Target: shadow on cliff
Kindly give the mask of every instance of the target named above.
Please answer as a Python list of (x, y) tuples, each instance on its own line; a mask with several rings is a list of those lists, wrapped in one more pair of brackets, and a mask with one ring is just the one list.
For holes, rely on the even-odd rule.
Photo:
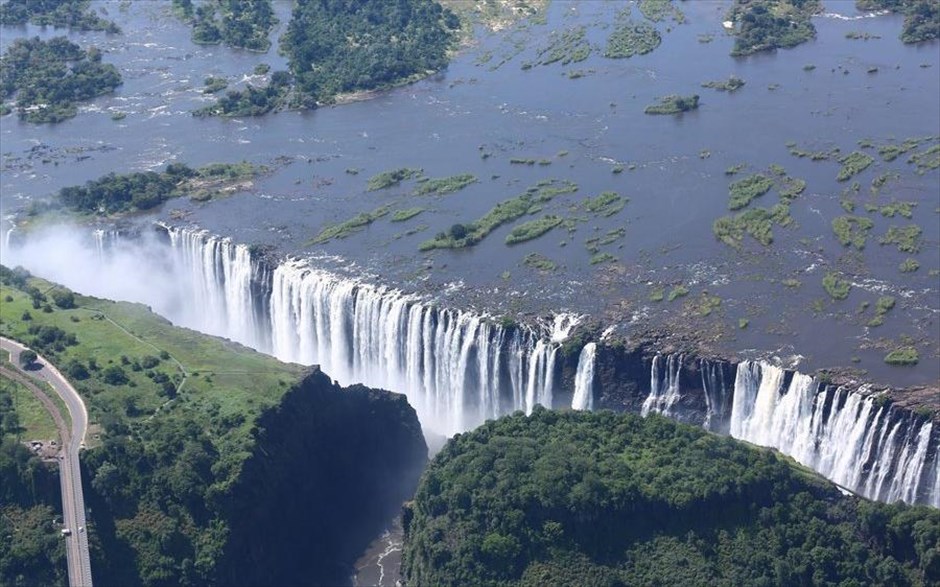
[(427, 460), (427, 449), (416, 414), (403, 395), (369, 389), (360, 385), (342, 388), (317, 369), (286, 395), (281, 405), (260, 417), (256, 431), (257, 443), (252, 457), (246, 461), (227, 508), (231, 532), (224, 559), (218, 569), (218, 583), (228, 585), (349, 585), (354, 561), (400, 509), (402, 502), (412, 496)]

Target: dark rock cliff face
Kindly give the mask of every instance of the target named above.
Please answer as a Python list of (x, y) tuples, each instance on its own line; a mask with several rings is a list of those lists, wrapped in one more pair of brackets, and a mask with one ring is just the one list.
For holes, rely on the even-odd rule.
[[(594, 409), (609, 409), (622, 412), (639, 413), (652, 388), (652, 368), (657, 352), (643, 346), (632, 347), (599, 344), (597, 348), (594, 375)], [(723, 414), (723, 422), (730, 416), (730, 394), (733, 390), (735, 364), (722, 360), (701, 359), (691, 355), (674, 354), (672, 366), (677, 368), (681, 396), (674, 408), (675, 412), (672, 416), (679, 421), (700, 425), (704, 423), (710, 401), (718, 402), (715, 411)], [(569, 353), (564, 356), (559, 369), (560, 388), (554, 396), (554, 408), (570, 407), (578, 360), (578, 353)], [(662, 356), (656, 367), (660, 381), (665, 382), (670, 374), (666, 358)], [(722, 432), (717, 423), (710, 423), (709, 428)]]
[(280, 406), (263, 415), (257, 423), (257, 441), (253, 454), (245, 463), (237, 484), (232, 488), (226, 515), (231, 529), (225, 555), (218, 568), (218, 583), (226, 585), (336, 585), (348, 583), (353, 561), (406, 499), (412, 495), (427, 460), (427, 449), (416, 414), (403, 396), (358, 385), (343, 389), (317, 369), (286, 395)]

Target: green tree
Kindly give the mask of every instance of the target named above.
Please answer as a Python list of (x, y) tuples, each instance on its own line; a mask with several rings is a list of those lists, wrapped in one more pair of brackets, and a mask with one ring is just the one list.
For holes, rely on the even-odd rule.
[(37, 361), (38, 357), (37, 353), (28, 349), (21, 352), (19, 356), (19, 361), (22, 366), (29, 368)]

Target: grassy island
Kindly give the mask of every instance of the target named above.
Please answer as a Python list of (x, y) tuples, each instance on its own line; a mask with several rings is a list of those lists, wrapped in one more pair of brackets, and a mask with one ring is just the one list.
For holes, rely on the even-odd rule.
[[(312, 239), (306, 244), (321, 244), (333, 239), (344, 239), (362, 230), (377, 220), (387, 215), (390, 210), (389, 206), (382, 206), (370, 212), (360, 213), (346, 221), (333, 225), (329, 225), (323, 229)], [(413, 208), (393, 217), (393, 221), (403, 221), (418, 214), (421, 210), (416, 213)]]
[(459, 191), (472, 184), (478, 181), (477, 176), (469, 174), (460, 174), (448, 177), (440, 178), (429, 178), (418, 185), (414, 191), (414, 195), (445, 195)]
[(556, 180), (546, 180), (530, 188), (523, 194), (499, 203), (484, 216), (469, 224), (455, 224), (446, 232), (440, 232), (434, 238), (421, 243), (420, 250), (427, 251), (436, 249), (463, 248), (475, 245), (497, 228), (502, 225), (516, 220), (527, 214), (538, 212), (543, 204), (560, 195), (577, 191), (578, 186), (572, 182)]
[(509, 245), (517, 244), (540, 237), (562, 223), (563, 219), (555, 215), (547, 215), (538, 219), (520, 224), (513, 228), (507, 236), (505, 242)]
[(754, 174), (731, 183), (729, 187), (730, 196), (729, 205), (729, 210), (737, 210), (748, 206), (752, 200), (765, 194), (773, 187), (774, 183), (772, 179), (760, 174)]
[(726, 80), (715, 80), (702, 83), (702, 87), (714, 89), (721, 91), (726, 91), (730, 93), (736, 91), (745, 85), (745, 81), (733, 75), (732, 75)]
[(670, 16), (676, 23), (681, 23), (685, 22), (685, 16), (681, 10), (670, 0), (640, 0), (638, 4), (639, 9), (645, 18), (653, 22), (661, 22)]
[(645, 107), (644, 113), (651, 115), (674, 115), (697, 109), (699, 105), (699, 95), (686, 96), (669, 95), (660, 98), (658, 103)]
[(725, 585), (874, 584), (927, 585), (940, 579), (936, 556), (940, 533), (940, 513), (935, 508), (880, 504), (842, 495), (833, 485), (784, 456), (654, 415), (647, 418), (609, 412), (553, 412), (537, 407), (530, 417), (519, 414), (493, 421), (449, 441), (424, 474), (413, 502), (406, 508), (403, 574), (408, 585), (532, 587), (548, 585)]
[(367, 184), (367, 191), (374, 191), (397, 186), (403, 181), (409, 180), (418, 177), (422, 174), (422, 170), (417, 168), (399, 168), (380, 173), (370, 178)]

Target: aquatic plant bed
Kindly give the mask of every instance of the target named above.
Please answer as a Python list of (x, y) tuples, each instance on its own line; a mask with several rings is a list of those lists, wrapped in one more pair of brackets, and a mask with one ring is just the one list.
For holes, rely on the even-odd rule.
[(560, 195), (577, 191), (578, 186), (572, 182), (561, 180), (546, 180), (530, 188), (524, 193), (516, 197), (502, 201), (482, 217), (472, 223), (454, 225), (448, 233), (438, 233), (435, 238), (424, 242), (418, 247), (422, 251), (450, 248), (463, 248), (476, 244), (498, 227), (539, 209), (541, 205)]
[(467, 173), (441, 178), (430, 178), (422, 181), (414, 190), (414, 195), (444, 195), (456, 192), (478, 181), (477, 176)]
[(736, 215), (732, 215), (719, 218), (713, 222), (713, 234), (722, 242), (736, 248), (742, 244), (745, 234), (749, 235), (763, 246), (769, 246), (773, 241), (773, 228), (774, 224), (784, 227), (789, 226), (792, 222), (788, 204), (778, 204), (768, 210), (764, 208), (753, 208)]
[(408, 208), (410, 209), (397, 210), (393, 213), (390, 220), (393, 222), (401, 222), (406, 221), (420, 214), (426, 210), (426, 208), (420, 207)]
[(608, 58), (619, 59), (648, 54), (660, 45), (662, 40), (658, 31), (649, 23), (632, 21), (629, 17), (629, 7), (617, 16), (615, 27), (608, 39), (604, 55)]
[(305, 243), (311, 245), (324, 243), (332, 239), (344, 239), (362, 230), (376, 220), (388, 214), (389, 210), (389, 206), (382, 206), (370, 212), (358, 214), (352, 218), (339, 224), (329, 226), (321, 230), (319, 234)]
[(741, 179), (734, 182), (729, 185), (730, 198), (728, 206), (730, 210), (738, 210), (747, 206), (756, 198), (764, 195), (774, 186), (774, 180), (761, 174), (755, 174)]
[(546, 215), (541, 218), (520, 224), (512, 229), (512, 230), (507, 236), (505, 242), (509, 245), (517, 244), (540, 237), (559, 225), (563, 220), (560, 216), (552, 215)]
[(373, 191), (389, 188), (398, 185), (403, 181), (409, 180), (421, 175), (422, 170), (415, 168), (400, 168), (398, 169), (386, 171), (376, 175), (369, 179), (367, 185), (367, 191)]
[(869, 167), (874, 162), (874, 158), (862, 152), (855, 151), (839, 159), (842, 167), (837, 177), (837, 181), (846, 181)]

